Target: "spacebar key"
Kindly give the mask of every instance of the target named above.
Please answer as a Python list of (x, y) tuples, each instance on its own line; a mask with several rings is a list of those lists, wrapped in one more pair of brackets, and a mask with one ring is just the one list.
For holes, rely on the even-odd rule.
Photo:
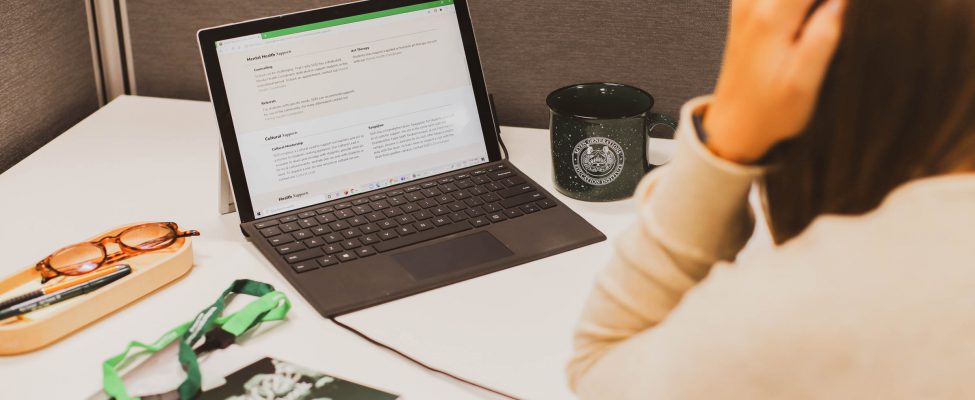
[(464, 221), (434, 229), (420, 232), (419, 233), (382, 242), (375, 245), (374, 248), (380, 252), (384, 252), (426, 241), (468, 230), (474, 228), (468, 222)]

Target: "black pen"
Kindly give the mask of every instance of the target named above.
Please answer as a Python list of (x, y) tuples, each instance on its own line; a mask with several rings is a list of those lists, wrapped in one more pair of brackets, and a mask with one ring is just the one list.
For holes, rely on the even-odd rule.
[(131, 267), (125, 266), (115, 272), (80, 285), (59, 291), (1, 310), (0, 311), (0, 320), (2, 320), (34, 311), (75, 297), (89, 293), (113, 282), (131, 273)]

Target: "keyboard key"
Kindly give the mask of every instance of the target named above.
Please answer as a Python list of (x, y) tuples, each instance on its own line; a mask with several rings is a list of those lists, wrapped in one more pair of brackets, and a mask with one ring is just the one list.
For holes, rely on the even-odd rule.
[(375, 250), (371, 247), (361, 247), (363, 248), (356, 249), (355, 252), (358, 257), (362, 258), (371, 256), (377, 254), (376, 250)]
[(490, 224), (490, 223), (487, 218), (483, 217), (478, 217), (480, 218), (474, 218), (469, 221), (472, 226), (476, 227), (480, 227), (485, 226)]
[(320, 238), (313, 238), (305, 240), (301, 243), (304, 245), (308, 248), (314, 248), (322, 246), (326, 244), (324, 240)]
[(387, 194), (392, 197), (399, 196), (403, 195), (405, 193), (404, 190), (391, 190), (393, 191), (389, 191)]
[(447, 205), (449, 210), (456, 212), (465, 210), (469, 207), (459, 202), (455, 202)]
[(415, 202), (421, 200), (425, 198), (420, 192), (414, 192), (412, 193), (407, 193), (405, 196), (406, 199), (411, 202)]
[(312, 233), (316, 235), (317, 236), (321, 236), (326, 234), (330, 232), (329, 228), (325, 226), (317, 226), (313, 228), (311, 228)]
[(339, 263), (339, 260), (336, 260), (335, 257), (327, 256), (323, 256), (325, 257), (319, 257), (315, 259), (322, 268), (329, 267)]
[(443, 194), (441, 191), (436, 188), (433, 188), (429, 189), (425, 189), (420, 192), (427, 198), (439, 196)]
[(454, 192), (459, 190), (458, 186), (452, 183), (448, 183), (450, 184), (445, 184), (440, 187), (440, 190), (445, 193), (449, 193)]
[(475, 207), (481, 205), (485, 204), (484, 203), (479, 197), (472, 197), (465, 200), (463, 201), (470, 207)]
[(412, 214), (413, 217), (417, 220), (423, 220), (431, 218), (434, 216), (431, 212), (425, 210), (421, 210)]
[(343, 252), (345, 250), (341, 245), (336, 243), (337, 244), (332, 244), (326, 245), (321, 248), (326, 254), (331, 255)]
[(506, 169), (502, 169), (490, 172), (486, 176), (493, 180), (500, 180), (508, 178), (514, 176), (514, 172), (510, 170)]
[(350, 209), (346, 209), (344, 210), (340, 210), (335, 212), (335, 216), (339, 219), (345, 219), (353, 217), (356, 215), (355, 212)]
[(341, 246), (346, 250), (351, 250), (359, 247), (363, 245), (357, 240), (346, 240), (341, 243)]
[(395, 217), (396, 222), (402, 225), (408, 224), (413, 222), (416, 221), (413, 216), (409, 215), (403, 215), (396, 218)]
[(337, 210), (341, 210), (346, 209), (352, 207), (352, 204), (347, 202), (346, 202), (335, 205), (334, 208)]
[(363, 205), (369, 202), (369, 199), (367, 198), (359, 198), (361, 199), (354, 200), (352, 203), (354, 206)]
[(460, 223), (452, 224), (430, 230), (425, 231), (408, 236), (384, 241), (374, 246), (378, 252), (384, 252), (431, 240), (465, 231), (473, 228), (468, 222), (462, 222)]
[(405, 213), (411, 213), (420, 209), (419, 208), (416, 204), (407, 204), (400, 207), (400, 210), (404, 212)]
[(292, 233), (292, 237), (293, 236), (295, 240), (300, 241), (314, 237), (314, 236), (310, 230), (304, 229), (306, 230), (295, 231), (297, 232)]
[(442, 205), (450, 203), (454, 201), (453, 197), (449, 195), (440, 195), (442, 196), (438, 196), (434, 199), (441, 205)]
[(347, 220), (345, 221), (351, 226), (356, 227), (369, 223), (369, 221), (366, 217), (362, 216), (357, 216), (359, 217), (354, 217)]
[(392, 207), (387, 209), (383, 210), (383, 214), (387, 217), (395, 217), (399, 215), (402, 215), (404, 213), (398, 208)]
[(277, 227), (270, 227), (260, 230), (260, 232), (263, 236), (267, 238), (269, 237), (281, 235), (282, 233), (281, 229)]
[(295, 263), (313, 259), (318, 257), (324, 255), (321, 249), (314, 248), (316, 249), (311, 249), (300, 251), (285, 255), (285, 259), (290, 265)]
[(452, 193), (452, 196), (457, 200), (463, 200), (471, 198), (471, 195), (466, 191), (463, 190)]
[(485, 174), (488, 171), (485, 169), (481, 169), (473, 171), (471, 173), (472, 176), (476, 176)]
[(461, 212), (455, 212), (448, 215), (450, 219), (454, 222), (459, 222), (468, 219), (468, 217), (465, 213)]
[(488, 220), (492, 222), (493, 223), (495, 223), (503, 221), (507, 219), (503, 214), (504, 213), (493, 213), (487, 215)]
[(369, 213), (373, 211), (371, 207), (367, 204), (365, 205), (354, 206), (354, 207), (350, 209), (357, 215), (361, 215)]
[(393, 206), (399, 206), (405, 204), (407, 201), (405, 197), (403, 196), (395, 196), (397, 197), (393, 197), (388, 200), (389, 204)]
[(381, 241), (378, 236), (379, 235), (373, 234), (369, 235), (367, 235), (360, 238), (359, 240), (365, 245), (371, 245), (377, 243)]
[(330, 206), (328, 206), (316, 210), (317, 213), (321, 215), (321, 214), (325, 214), (334, 212), (335, 210), (335, 208)]
[(380, 211), (386, 209), (390, 207), (390, 203), (385, 200), (381, 200), (371, 203), (369, 205), (372, 209), (376, 211)]
[(433, 200), (429, 199), (425, 199), (417, 202), (415, 203), (420, 207), (426, 209), (438, 206), (439, 204)]
[(510, 187), (525, 183), (526, 182), (523, 178), (516, 176), (514, 177), (508, 178), (501, 181), (502, 184), (506, 187)]
[(302, 262), (292, 265), (293, 270), (297, 273), (302, 273), (314, 270), (319, 268), (319, 265), (314, 261), (307, 262)]
[(493, 192), (498, 191), (504, 189), (503, 186), (497, 183), (489, 183), (484, 185), (483, 186), (484, 189), (490, 192)]
[(483, 206), (482, 205), (483, 210), (487, 213), (491, 213), (504, 210), (502, 209), (504, 208), (497, 204), (487, 204)]
[(287, 223), (294, 222), (298, 220), (298, 217), (296, 216), (288, 216), (286, 217), (281, 218), (278, 220), (282, 223)]
[(322, 236), (322, 239), (326, 241), (326, 243), (332, 244), (333, 243), (339, 242), (345, 239), (341, 234), (337, 233), (331, 233), (326, 235)]
[(332, 223), (328, 226), (334, 231), (341, 231), (349, 228), (350, 226), (347, 222), (343, 221), (337, 221)]
[(316, 259), (317, 263), (323, 268), (338, 264), (340, 262), (334, 257), (328, 256), (324, 256)]
[(510, 219), (516, 218), (524, 215), (522, 212), (515, 208), (511, 208), (513, 209), (508, 209), (504, 211), (505, 216), (506, 216)]
[(435, 225), (428, 220), (424, 220), (426, 221), (421, 221), (414, 224), (414, 227), (419, 231), (423, 231), (431, 229), (433, 229)]
[(297, 223), (293, 222), (289, 223), (285, 223), (280, 225), (279, 227), (283, 232), (287, 233), (299, 230), (301, 228)]
[(269, 243), (275, 247), (285, 244), (294, 242), (294, 238), (287, 235), (280, 235), (268, 239)]
[(342, 236), (347, 239), (358, 237), (362, 235), (360, 231), (359, 230), (354, 228), (352, 228), (341, 231)]
[(466, 209), (467, 214), (471, 216), (472, 217), (477, 217), (485, 214), (485, 211), (480, 207), (473, 207), (467, 210)]
[(479, 185), (484, 184), (491, 182), (492, 181), (488, 178), (484, 176), (474, 176), (471, 181), (474, 183)]
[(316, 213), (313, 211), (306, 211), (308, 212), (303, 212), (297, 215), (299, 219), (300, 218), (303, 219), (312, 218), (316, 216)]
[(530, 192), (535, 191), (535, 188), (529, 184), (521, 184), (497, 192), (498, 195), (504, 198), (509, 198), (526, 193)]
[(269, 221), (264, 221), (255, 223), (254, 225), (258, 230), (262, 230), (269, 227), (274, 226), (279, 224), (280, 223), (276, 220), (267, 220)]
[(431, 207), (430, 212), (437, 216), (444, 215), (450, 213), (450, 209), (446, 207), (442, 206), (438, 206), (433, 208), (432, 209)]
[(488, 191), (480, 187), (473, 187), (468, 190), (472, 196), (479, 196), (488, 193)]
[(534, 213), (540, 211), (541, 209), (537, 206), (533, 204), (525, 204), (527, 205), (523, 205), (519, 208), (523, 213), (528, 214)]
[(500, 202), (500, 205), (506, 208), (510, 208), (518, 206), (532, 202), (546, 199), (542, 193), (536, 191), (505, 199)]
[(459, 181), (460, 180), (470, 179), (470, 175), (465, 173), (466, 174), (461, 174), (454, 176), (455, 179)]
[(319, 224), (316, 219), (312, 218), (307, 218), (309, 219), (303, 219), (298, 221), (298, 223), (301, 227), (306, 228), (315, 227), (313, 226), (318, 226)]
[(322, 224), (329, 224), (329, 223), (337, 221), (338, 219), (334, 213), (328, 213), (326, 214), (320, 215), (316, 217), (316, 220)]
[(457, 187), (460, 189), (467, 189), (472, 187), (475, 185), (473, 181), (469, 179), (465, 179), (456, 183)]
[(423, 189), (427, 189), (432, 188), (435, 186), (437, 186), (437, 182), (433, 181), (429, 182), (427, 182), (420, 185)]
[(415, 228), (410, 225), (405, 225), (396, 228), (396, 232), (401, 236), (411, 235), (412, 234), (417, 232)]
[(397, 224), (394, 221), (390, 220), (385, 220), (378, 223), (377, 222), (377, 226), (381, 229), (390, 229), (395, 228)]
[(436, 225), (439, 226), (443, 226), (452, 223), (452, 221), (449, 217), (445, 216), (440, 216), (442, 217), (437, 217), (432, 219), (431, 222)]
[(537, 205), (541, 208), (544, 209), (548, 209), (556, 206), (555, 202), (551, 200), (545, 199), (546, 200), (541, 200), (535, 203)]
[(446, 177), (438, 180), (438, 183), (443, 184), (454, 182), (454, 178), (450, 177)]
[(377, 201), (382, 199), (386, 199), (388, 196), (385, 194), (379, 193), (381, 194), (376, 194), (369, 197), (369, 200), (373, 201)]
[(399, 235), (392, 229), (388, 230), (386, 230), (379, 233), (379, 238), (384, 241), (394, 239), (398, 237)]
[(376, 222), (387, 218), (386, 215), (381, 212), (375, 212), (365, 215), (365, 216), (368, 220), (372, 222)]
[(278, 253), (284, 255), (304, 250), (307, 249), (300, 243), (290, 243), (277, 247), (276, 249)]
[(360, 227), (358, 228), (365, 234), (373, 233), (375, 232), (379, 232), (380, 230), (377, 225), (372, 224), (368, 224)]
[(347, 262), (355, 260), (357, 257), (354, 252), (346, 251), (335, 255), (335, 258), (342, 262)]
[(421, 190), (421, 187), (418, 185), (414, 185), (407, 187), (404, 189), (406, 193), (415, 192)]
[(501, 200), (501, 197), (495, 193), (488, 193), (486, 194), (481, 196), (482, 200), (487, 203), (494, 202)]

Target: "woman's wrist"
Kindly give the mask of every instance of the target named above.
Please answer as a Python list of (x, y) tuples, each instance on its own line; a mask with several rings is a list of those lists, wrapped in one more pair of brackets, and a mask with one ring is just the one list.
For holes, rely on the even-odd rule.
[(708, 139), (703, 143), (713, 154), (725, 160), (741, 164), (754, 164), (764, 157), (770, 147), (766, 144), (754, 141), (761, 136), (741, 134), (740, 129), (746, 129), (723, 116), (723, 114), (711, 112), (710, 107), (702, 110), (701, 125), (705, 131), (704, 136)]

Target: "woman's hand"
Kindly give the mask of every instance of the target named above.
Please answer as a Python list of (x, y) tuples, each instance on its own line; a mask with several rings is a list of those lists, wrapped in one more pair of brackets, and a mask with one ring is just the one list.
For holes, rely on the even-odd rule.
[(739, 163), (750, 163), (762, 158), (776, 143), (797, 136), (807, 124), (812, 113), (825, 75), (839, 42), (842, 28), (842, 16), (848, 0), (827, 0), (807, 17), (815, 0), (732, 0), (729, 34), (724, 60), (714, 99), (704, 116), (704, 127), (709, 136), (707, 146), (720, 157)]

